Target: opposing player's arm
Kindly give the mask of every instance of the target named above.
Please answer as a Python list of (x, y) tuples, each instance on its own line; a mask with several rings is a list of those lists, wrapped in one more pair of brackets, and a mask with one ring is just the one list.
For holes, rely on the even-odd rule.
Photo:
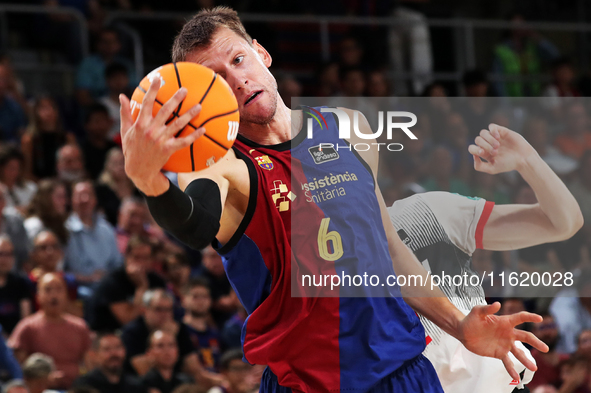
[[(200, 105), (195, 106), (172, 122), (167, 122), (174, 111), (187, 95), (186, 88), (181, 88), (158, 112), (156, 116), (152, 115), (154, 102), (161, 83), (160, 78), (155, 78), (144, 97), (139, 115), (134, 123), (132, 119), (129, 99), (123, 95), (120, 96), (121, 108), (121, 131), (126, 173), (139, 189), (145, 194), (152, 215), (157, 223), (187, 245), (199, 249), (207, 246), (224, 227), (221, 236), (231, 231), (230, 225), (222, 226), (221, 221), (231, 185), (230, 172), (239, 173), (248, 179), (246, 165), (238, 160), (232, 151), (228, 152), (220, 163), (200, 172), (181, 176), (180, 182), (185, 189), (185, 193), (174, 185), (161, 173), (161, 169), (173, 153), (192, 144), (198, 138), (205, 133), (203, 127), (184, 137), (176, 138), (175, 135), (188, 124), (190, 120), (200, 113)], [(225, 224), (233, 221), (226, 219)]]
[(480, 136), (476, 138), (475, 144), (469, 147), (469, 151), (475, 156), (475, 170), (493, 174), (517, 170), (535, 193), (539, 203), (530, 205), (524, 204), (495, 205), (483, 230), (483, 248), (491, 250), (508, 250), (522, 248), (544, 243), (565, 240), (574, 235), (583, 226), (583, 218), (578, 203), (562, 181), (542, 159), (529, 143), (520, 135), (504, 127), (491, 124), (488, 130), (482, 130)]
[[(427, 285), (407, 286), (401, 288), (405, 301), (415, 310), (433, 322), (443, 330), (457, 339), (469, 350), (479, 355), (501, 359), (512, 378), (519, 380), (519, 377), (508, 354), (510, 352), (529, 369), (535, 371), (538, 367), (516, 346), (515, 341), (523, 341), (544, 352), (549, 348), (531, 333), (515, 329), (515, 326), (525, 322), (539, 322), (542, 318), (537, 315), (525, 312), (518, 313), (510, 316), (499, 316), (493, 315), (500, 310), (500, 303), (484, 306), (477, 306), (466, 316), (454, 306), (437, 286), (432, 286), (427, 273), (418, 262), (411, 250), (405, 246), (394, 229), (381, 193), (377, 185), (378, 151), (360, 152), (361, 157), (366, 161), (372, 170), (376, 181), (376, 195), (380, 206), (382, 221), (388, 241), (388, 245), (396, 275), (419, 275), (427, 279)], [(361, 115), (359, 127), (361, 132), (371, 133), (367, 120)], [(354, 136), (350, 140), (351, 144), (362, 142)], [(372, 143), (366, 139), (364, 143)], [(353, 112), (349, 111), (350, 117)]]

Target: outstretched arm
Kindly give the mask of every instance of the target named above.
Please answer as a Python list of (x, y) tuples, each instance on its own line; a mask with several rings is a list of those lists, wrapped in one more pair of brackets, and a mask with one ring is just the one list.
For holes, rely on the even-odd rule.
[(539, 244), (564, 240), (574, 235), (583, 226), (583, 219), (578, 203), (562, 181), (541, 158), (532, 146), (520, 135), (504, 127), (492, 123), (487, 130), (482, 130), (474, 145), (469, 146), (469, 152), (475, 157), (474, 168), (482, 172), (493, 174), (517, 170), (535, 193), (539, 203), (530, 205), (523, 204), (495, 205), (483, 233), (483, 248), (491, 250), (508, 250), (528, 247)]
[[(402, 287), (404, 299), (412, 308), (433, 322), (443, 330), (460, 341), (469, 350), (479, 355), (501, 359), (512, 378), (520, 380), (509, 356), (509, 351), (528, 369), (535, 371), (537, 368), (515, 344), (515, 341), (523, 341), (544, 352), (548, 350), (547, 346), (531, 333), (516, 329), (515, 326), (527, 322), (539, 322), (543, 319), (539, 315), (523, 312), (508, 316), (499, 316), (493, 315), (500, 310), (500, 303), (486, 306), (477, 306), (466, 316), (454, 306), (438, 287), (431, 285), (430, 277), (420, 264), (410, 249), (401, 241), (392, 224), (384, 200), (377, 184), (378, 151), (368, 151), (359, 153), (371, 168), (376, 179), (376, 194), (380, 207), (382, 221), (388, 241), (388, 245), (394, 269), (397, 275), (419, 275), (427, 285), (408, 286)], [(364, 117), (360, 116), (360, 132), (370, 133), (371, 130)], [(352, 145), (362, 141), (353, 136), (350, 141)], [(353, 111), (347, 111), (351, 119)], [(367, 143), (372, 141), (362, 140)]]

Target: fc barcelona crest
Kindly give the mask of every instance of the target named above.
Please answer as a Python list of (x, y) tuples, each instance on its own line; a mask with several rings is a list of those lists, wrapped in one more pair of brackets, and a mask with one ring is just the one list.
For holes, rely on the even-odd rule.
[(272, 170), (273, 168), (273, 163), (270, 159), (268, 155), (263, 155), (255, 158), (257, 161), (259, 166), (264, 169), (268, 170)]

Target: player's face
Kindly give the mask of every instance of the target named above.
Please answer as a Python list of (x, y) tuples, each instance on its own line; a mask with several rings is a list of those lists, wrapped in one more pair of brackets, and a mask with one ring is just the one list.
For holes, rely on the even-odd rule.
[(211, 44), (207, 48), (195, 50), (188, 55), (186, 61), (198, 63), (211, 68), (225, 79), (231, 87), (237, 99), (241, 119), (241, 123), (267, 124), (273, 119), (277, 106), (277, 83), (268, 68), (271, 64), (271, 57), (263, 47), (254, 40), (252, 45), (232, 31), (226, 28), (219, 28), (213, 36)]

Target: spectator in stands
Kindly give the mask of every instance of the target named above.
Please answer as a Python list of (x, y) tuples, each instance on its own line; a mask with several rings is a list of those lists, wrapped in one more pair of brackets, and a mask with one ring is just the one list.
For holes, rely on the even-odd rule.
[(26, 359), (23, 365), (23, 379), (28, 389), (29, 393), (57, 393), (57, 391), (47, 389), (52, 385), (52, 380), (59, 376), (61, 372), (56, 372), (55, 361), (50, 357), (41, 353), (34, 353)]
[(67, 132), (64, 128), (58, 107), (54, 99), (49, 96), (41, 96), (36, 98), (32, 110), (32, 117), (29, 126), (27, 130), (21, 139), (21, 146), (24, 157), (24, 169), (26, 177), (33, 180), (46, 178), (56, 175), (56, 156), (58, 149), (68, 143), (72, 144), (77, 142), (74, 134)]
[(129, 393), (148, 393), (148, 391), (141, 383), (138, 379), (124, 372), (125, 348), (119, 336), (114, 333), (103, 333), (98, 335), (93, 344), (97, 359), (98, 367), (77, 379), (73, 384), (74, 388), (80, 388), (86, 386), (96, 389), (101, 393), (112, 393), (116, 392)]
[(120, 328), (140, 316), (142, 307), (142, 299), (144, 294), (148, 289), (165, 288), (166, 284), (160, 276), (152, 272), (154, 253), (154, 243), (148, 238), (134, 236), (129, 241), (126, 249), (124, 266), (108, 273), (101, 281), (94, 292), (90, 305), (89, 318), (91, 328), (96, 331), (114, 330)]
[(25, 130), (27, 123), (26, 115), (19, 103), (10, 97), (9, 85), (10, 81), (10, 76), (8, 68), (4, 65), (0, 63), (0, 141), (5, 142), (11, 142), (18, 143)]
[(29, 393), (28, 389), (24, 381), (20, 379), (14, 379), (5, 384), (2, 389), (3, 393)]
[(161, 393), (172, 393), (174, 389), (182, 384), (192, 382), (189, 378), (175, 371), (175, 367), (179, 357), (179, 349), (175, 335), (166, 330), (158, 330), (150, 334), (147, 356), (151, 359), (153, 366), (142, 378), (143, 385), (149, 389), (156, 389)]
[(281, 97), (288, 107), (293, 108), (297, 108), (299, 105), (299, 97), (301, 97), (303, 88), (301, 84), (294, 76), (290, 75), (286, 75), (278, 80), (278, 91)]
[(36, 183), (24, 179), (23, 169), (24, 157), (20, 150), (15, 145), (4, 145), (0, 147), (0, 182), (6, 186), (7, 193), (6, 206), (14, 208), (22, 214), (26, 209), (37, 189)]
[(470, 131), (462, 115), (456, 112), (452, 112), (447, 115), (445, 126), (445, 135), (442, 144), (448, 148), (452, 155), (453, 165), (453, 170), (454, 175), (465, 182), (468, 182), (473, 171), (473, 157), (468, 151), (468, 146), (475, 140), (470, 135)]
[(523, 127), (522, 135), (532, 146), (536, 150), (540, 156), (552, 169), (556, 173), (560, 176), (569, 174), (576, 169), (578, 165), (576, 160), (562, 153), (554, 146), (549, 142), (548, 123), (541, 117), (538, 116), (534, 117), (530, 117), (526, 122)]
[(214, 324), (210, 313), (212, 302), (209, 286), (207, 281), (203, 279), (197, 278), (190, 281), (185, 290), (183, 301), (183, 305), (186, 311), (183, 321), (189, 328), (190, 334), (195, 348), (198, 352), (202, 364), (208, 369), (213, 371), (218, 369), (221, 354), (220, 347), (220, 335), (218, 329)]
[(191, 264), (185, 252), (180, 251), (176, 252), (171, 252), (166, 256), (164, 264), (164, 271), (167, 283), (168, 290), (172, 293), (175, 298), (175, 306), (181, 307), (182, 300), (190, 280), (191, 272)]
[(68, 196), (65, 184), (61, 180), (47, 179), (41, 181), (38, 185), (38, 189), (28, 208), (27, 215), (27, 219), (23, 222), (30, 242), (43, 230), (50, 230), (57, 236), (62, 246), (66, 246), (69, 236), (68, 231), (65, 226), (65, 222), (68, 216)]
[(489, 82), (485, 73), (478, 69), (473, 69), (465, 72), (462, 78), (462, 85), (466, 98), (460, 101), (457, 109), (462, 116), (469, 130), (469, 136), (472, 140), (479, 135), (481, 130), (487, 128), (489, 124), (493, 113), (495, 109), (493, 105), (495, 101), (486, 98), (489, 92)]
[(561, 384), (559, 388), (559, 393), (588, 393), (589, 389), (587, 388), (588, 374), (588, 361), (584, 358), (578, 355), (574, 355), (574, 356), (566, 360), (562, 363), (560, 368), (561, 380)]
[(318, 71), (316, 77), (317, 80), (316, 85), (316, 91), (315, 96), (322, 97), (326, 97), (335, 96), (340, 89), (339, 72), (339, 66), (337, 62), (332, 62), (323, 64)]
[(229, 319), (225, 323), (222, 330), (221, 334), (222, 342), (224, 348), (238, 348), (242, 346), (241, 337), (241, 332), (247, 317), (248, 316), (246, 311), (242, 305), (240, 305), (237, 312)]
[(121, 45), (117, 30), (107, 29), (102, 30), (98, 35), (96, 49), (96, 53), (85, 58), (81, 63), (78, 69), (76, 82), (77, 88), (76, 96), (79, 103), (83, 106), (90, 106), (94, 101), (107, 93), (107, 86), (105, 76), (105, 71), (107, 66), (113, 63), (119, 63), (126, 66), (132, 85), (135, 81), (135, 77), (133, 67), (130, 61), (120, 56)]
[(118, 247), (121, 252), (125, 251), (128, 242), (131, 237), (135, 235), (139, 236), (143, 236), (159, 240), (165, 240), (165, 236), (160, 228), (151, 225), (150, 213), (144, 200), (137, 197), (127, 197), (121, 204), (117, 225), (116, 234)]
[(7, 54), (0, 54), (0, 64), (4, 66), (6, 70), (7, 76), (7, 95), (19, 103), (25, 114), (28, 108), (28, 107), (25, 95), (25, 88), (24, 84), (20, 78), (15, 74), (12, 62), (10, 58)]
[(358, 68), (342, 68), (340, 75), (340, 83), (342, 95), (346, 97), (361, 97), (364, 95), (366, 84), (365, 75), (362, 69)]
[(105, 95), (101, 97), (98, 101), (107, 108), (110, 117), (112, 121), (112, 125), (108, 134), (109, 140), (114, 140), (120, 136), (120, 107), (119, 94), (125, 94), (129, 95), (130, 85), (129, 76), (127, 67), (120, 63), (113, 63), (105, 68), (105, 78), (107, 87), (107, 91)]
[(107, 154), (104, 168), (98, 179), (96, 188), (97, 194), (98, 204), (104, 212), (107, 219), (112, 225), (116, 226), (117, 224), (121, 201), (138, 193), (133, 183), (127, 176), (125, 172), (124, 156), (120, 147), (112, 147)]
[(559, 339), (555, 350), (560, 353), (573, 354), (577, 349), (577, 342), (579, 334), (584, 330), (591, 329), (591, 271), (585, 268), (580, 275), (574, 286), (566, 288), (560, 291), (552, 301), (549, 310), (555, 321), (558, 326), (559, 335)]
[(65, 270), (74, 274), (79, 283), (89, 284), (97, 282), (103, 277), (105, 273), (119, 267), (122, 262), (122, 257), (118, 250), (114, 228), (100, 215), (96, 211), (96, 197), (93, 184), (89, 181), (81, 181), (74, 184), (72, 188), (72, 212), (66, 222), (66, 227), (69, 232), (69, 238), (64, 258)]
[(50, 387), (57, 389), (68, 389), (79, 374), (79, 367), (91, 345), (90, 332), (84, 320), (66, 313), (67, 300), (66, 285), (62, 277), (54, 273), (48, 273), (39, 280), (37, 297), (40, 307), (40, 311), (20, 321), (10, 337), (8, 344), (14, 349), (16, 358), (22, 361), (35, 352), (39, 352), (51, 356), (55, 361), (57, 370), (63, 373), (60, 378), (53, 379)]
[(57, 150), (56, 170), (58, 179), (62, 180), (69, 183), (81, 180), (85, 178), (84, 159), (81, 149), (78, 145), (68, 144)]
[(4, 235), (0, 235), (0, 325), (5, 333), (9, 335), (12, 331), (20, 319), (30, 315), (32, 306), (30, 291), (30, 283), (26, 278), (15, 272), (14, 267), (15, 261), (13, 244), (8, 236)]
[(452, 154), (448, 148), (441, 146), (434, 148), (431, 154), (430, 161), (431, 170), (430, 171), (431, 176), (426, 179), (421, 185), (428, 191), (446, 191), (462, 195), (469, 196), (472, 194), (470, 187), (463, 181), (453, 175), (453, 158)]
[(96, 179), (103, 170), (107, 153), (110, 149), (117, 146), (109, 137), (109, 133), (113, 122), (106, 107), (101, 104), (93, 104), (88, 108), (84, 126), (85, 130), (85, 139), (81, 146), (82, 152), (85, 159), (85, 167), (88, 174), (92, 179)]
[(510, 315), (524, 311), (526, 311), (525, 305), (523, 299), (517, 298), (508, 297), (503, 299), (501, 309), (499, 312), (499, 315)]
[(577, 354), (578, 354), (585, 358), (589, 361), (591, 361), (591, 329), (586, 329), (581, 332), (578, 337), (578, 345)]
[(144, 313), (124, 327), (122, 337), (127, 352), (128, 368), (140, 375), (145, 375), (151, 367), (151, 359), (147, 352), (149, 335), (157, 330), (163, 330), (175, 335), (179, 351), (179, 356), (174, 370), (178, 372), (183, 371), (190, 375), (200, 382), (211, 381), (219, 381), (219, 376), (204, 370), (200, 362), (195, 349), (192, 344), (188, 327), (183, 323), (176, 322), (173, 317), (173, 296), (163, 289), (147, 290), (143, 297)]
[(421, 94), (422, 97), (448, 97), (448, 93), (447, 90), (444, 85), (443, 82), (439, 81), (435, 81), (425, 86), (425, 87)]
[(158, 330), (164, 330), (174, 335), (177, 339), (179, 348), (181, 351), (179, 360), (175, 370), (179, 371), (182, 367), (182, 359), (186, 356), (195, 353), (195, 349), (191, 343), (187, 326), (185, 324), (176, 322), (173, 317), (173, 298), (171, 294), (161, 288), (146, 291), (142, 299), (144, 308), (140, 316), (123, 327), (122, 334), (122, 339), (126, 348), (127, 356), (127, 368), (131, 371), (143, 376), (148, 372), (151, 366), (152, 360), (147, 351), (148, 340), (151, 334)]
[(501, 182), (499, 177), (497, 176), (482, 172), (473, 173), (473, 181), (471, 184), (473, 187), (473, 195), (494, 202), (497, 204), (506, 204), (511, 203), (511, 199)]
[[(438, 81), (434, 81), (426, 87), (422, 94), (423, 97), (429, 97), (424, 108), (419, 108), (422, 112), (421, 115), (427, 118), (427, 122), (433, 128), (447, 123), (447, 119), (452, 110), (452, 106), (447, 93), (446, 89), (442, 83)], [(431, 132), (430, 136), (434, 143), (440, 143), (445, 139), (445, 132)], [(422, 123), (424, 124), (424, 119)]]
[[(36, 293), (37, 283), (42, 276), (48, 273), (57, 273), (66, 281), (69, 302), (66, 308), (68, 312), (74, 315), (81, 316), (82, 314), (80, 305), (77, 304), (77, 296), (78, 286), (76, 281), (76, 277), (72, 274), (61, 271), (61, 267), (63, 267), (63, 248), (57, 236), (52, 232), (48, 230), (42, 230), (33, 240), (33, 250), (31, 254), (31, 260), (33, 268), (29, 274), (29, 278), (33, 286), (33, 292)], [(36, 303), (35, 312), (39, 308)]]
[(566, 113), (566, 121), (567, 125), (563, 133), (557, 136), (554, 143), (563, 153), (575, 159), (579, 159), (585, 151), (591, 149), (591, 132), (588, 119), (587, 110), (581, 101), (577, 101), (568, 105)]
[(550, 347), (548, 353), (543, 353), (534, 349), (531, 350), (532, 357), (535, 359), (538, 369), (534, 375), (532, 380), (528, 385), (531, 391), (538, 386), (548, 384), (557, 387), (560, 385), (560, 362), (564, 360), (565, 356), (561, 356), (556, 350), (556, 346), (558, 341), (559, 336), (558, 327), (551, 314), (547, 313), (540, 313), (544, 321), (534, 324), (531, 332)]
[(364, 66), (363, 61), (364, 55), (364, 51), (362, 46), (357, 38), (350, 36), (343, 38), (339, 44), (338, 53), (339, 61), (339, 65), (344, 68), (359, 68)]
[(212, 307), (212, 314), (217, 326), (222, 326), (224, 322), (238, 310), (239, 304), (237, 297), (232, 288), (225, 273), (222, 260), (218, 253), (210, 246), (202, 250), (202, 268), (200, 276), (206, 278), (209, 283), (213, 302)]
[(373, 70), (367, 74), (367, 79), (366, 83), (367, 89), (367, 95), (370, 97), (390, 97), (390, 84), (386, 76), (384, 71), (380, 70)]
[(587, 150), (583, 155), (579, 161), (579, 166), (577, 171), (577, 175), (573, 182), (568, 187), (571, 192), (579, 204), (585, 221), (585, 229), (591, 225), (591, 150)]
[(33, 249), (31, 253), (31, 260), (33, 264), (33, 268), (30, 272), (29, 276), (32, 280), (37, 281), (42, 276), (47, 273), (53, 273), (58, 271), (59, 265), (63, 263), (63, 249), (57, 236), (51, 230), (42, 230), (33, 238)]
[[(551, 62), (559, 56), (559, 51), (552, 43), (528, 27), (522, 15), (516, 14), (511, 17), (512, 27), (507, 38), (495, 48), (495, 57), (492, 71), (499, 77), (536, 76), (542, 72), (543, 64)], [(507, 97), (540, 96), (542, 91), (540, 82), (524, 82), (511, 80), (513, 81), (503, 81), (496, 83), (497, 95)]]
[(215, 387), (209, 390), (208, 393), (248, 393), (252, 391), (257, 381), (248, 375), (252, 372), (252, 366), (246, 363), (242, 360), (243, 356), (241, 349), (233, 349), (224, 353), (221, 360), (221, 365), (222, 375), (226, 378), (226, 382), (220, 387)]
[(578, 97), (581, 95), (575, 85), (575, 73), (572, 62), (567, 57), (560, 57), (553, 62), (552, 67), (552, 81), (544, 90), (542, 94), (545, 98), (543, 102), (545, 107), (552, 112), (554, 119), (562, 121), (564, 118), (564, 112), (566, 105), (570, 103), (573, 97)]
[(7, 191), (5, 186), (0, 185), (0, 234), (6, 234), (10, 239), (14, 248), (14, 255), (16, 259), (16, 268), (19, 269), (27, 262), (30, 248), (30, 243), (27, 236), (27, 233), (24, 227), (22, 215), (13, 209), (6, 209), (6, 199)]

